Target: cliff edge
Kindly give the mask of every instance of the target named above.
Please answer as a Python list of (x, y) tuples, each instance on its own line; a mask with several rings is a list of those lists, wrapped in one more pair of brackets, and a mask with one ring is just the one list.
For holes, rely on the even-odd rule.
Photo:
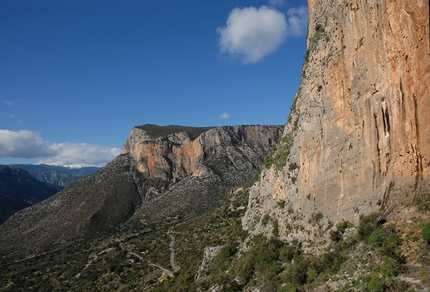
[(430, 79), (429, 4), (427, 0), (407, 1), (370, 0), (309, 0), (309, 24), (307, 46), (302, 81), (285, 128), (282, 141), (273, 155), (266, 163), (267, 168), (251, 191), (248, 209), (243, 221), (243, 227), (256, 233), (262, 232), (271, 233), (270, 228), (256, 222), (255, 218), (267, 215), (285, 224), (286, 228), (280, 228), (280, 237), (304, 241), (316, 239), (322, 227), (344, 219), (357, 224), (360, 215), (378, 212), (385, 218), (398, 221), (412, 211), (409, 207), (421, 199), (428, 199), (430, 186)]

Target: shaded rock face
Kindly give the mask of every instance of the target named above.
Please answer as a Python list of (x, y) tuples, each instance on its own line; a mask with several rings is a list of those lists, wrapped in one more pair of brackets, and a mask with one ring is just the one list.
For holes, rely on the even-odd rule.
[(123, 153), (103, 168), (66, 188), (43, 202), (18, 212), (0, 226), (0, 251), (29, 252), (40, 250), (57, 242), (79, 238), (93, 237), (110, 231), (118, 225), (131, 219), (164, 222), (168, 216), (185, 217), (210, 210), (226, 200), (233, 189), (257, 176), (264, 160), (272, 151), (282, 134), (283, 126), (250, 126), (220, 127), (207, 130), (175, 126), (173, 130), (185, 128), (180, 132), (171, 132), (162, 127), (157, 128), (162, 134), (156, 135), (139, 127), (133, 129), (123, 148)]
[[(360, 215), (378, 211), (387, 217), (395, 219), (402, 204), (410, 204), (415, 197), (429, 189), (430, 159), (430, 79), (429, 4), (427, 0), (407, 1), (365, 0), (309, 0), (309, 33), (302, 81), (287, 124), (284, 131), (284, 151), (289, 150), (286, 165), (281, 169), (271, 168), (263, 172), (261, 181), (252, 189), (248, 210), (243, 222), (245, 229), (255, 225), (253, 218), (267, 214), (284, 222), (294, 230), (293, 221), (308, 223), (321, 212), (323, 216), (318, 222), (322, 225), (346, 219), (357, 224)], [(295, 234), (304, 239), (310, 239), (318, 228), (316, 223)], [(256, 232), (270, 232), (269, 228), (256, 224)], [(290, 233), (284, 230), (280, 235), (288, 237)]]
[(39, 181), (31, 176), (28, 172), (20, 168), (16, 167), (0, 166), (0, 225), (17, 211), (35, 204), (43, 200), (44, 200), (58, 192), (58, 190), (52, 186)]

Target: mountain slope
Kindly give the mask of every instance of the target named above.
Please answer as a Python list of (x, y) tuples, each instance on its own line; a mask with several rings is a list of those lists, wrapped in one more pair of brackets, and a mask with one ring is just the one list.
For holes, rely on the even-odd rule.
[(52, 186), (39, 181), (31, 176), (27, 171), (17, 167), (0, 166), (0, 225), (17, 211), (33, 205), (53, 195), (59, 191)]
[(220, 200), (225, 200), (232, 189), (260, 173), (260, 165), (273, 148), (281, 135), (282, 128), (278, 126), (237, 126), (235, 127), (220, 127), (207, 130), (194, 139), (185, 131), (154, 136), (152, 132), (135, 127), (124, 145), (122, 154), (100, 170), (77, 182), (42, 203), (17, 213), (0, 227), (0, 235), (3, 239), (0, 246), (3, 251), (12, 249), (17, 252), (27, 252), (41, 250), (50, 245), (66, 240), (96, 236), (107, 232), (119, 224), (128, 220), (138, 208), (142, 208), (139, 212), (145, 216), (149, 216), (152, 221), (163, 220), (166, 216), (174, 214), (194, 214), (215, 208)]

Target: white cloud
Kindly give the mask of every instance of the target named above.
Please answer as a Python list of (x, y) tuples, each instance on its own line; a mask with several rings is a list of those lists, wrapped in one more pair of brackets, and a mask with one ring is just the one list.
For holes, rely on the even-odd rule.
[(226, 112), (222, 113), (219, 117), (220, 120), (226, 120), (230, 119), (230, 115)]
[[(222, 54), (226, 53), (239, 58), (245, 63), (254, 63), (259, 61), (269, 54), (277, 50), (287, 37), (298, 36), (302, 36), (306, 34), (307, 24), (307, 7), (292, 8), (288, 10), (286, 14), (275, 9), (265, 6), (261, 6), (260, 8), (250, 7), (240, 9), (236, 8), (231, 11), (229, 15), (225, 26), (216, 28), (219, 36), (219, 47)], [(269, 5), (281, 5), (285, 1), (279, 0), (270, 0)]]
[(287, 30), (287, 23), (285, 14), (266, 6), (261, 6), (260, 8), (250, 7), (241, 9), (237, 8), (233, 9), (229, 15), (227, 21), (226, 26), (216, 28), (220, 37), (219, 42), (221, 53), (227, 53), (241, 58), (244, 63), (251, 63), (258, 62), (267, 55), (275, 51), (285, 39)]
[(54, 163), (62, 165), (101, 165), (111, 160), (120, 154), (121, 149), (83, 143), (55, 143), (51, 144), (42, 138), (39, 133), (27, 130), (13, 131), (0, 129), (0, 157), (11, 157), (28, 159), (39, 158), (48, 158), (38, 162), (43, 163)]
[(49, 149), (55, 152), (55, 155), (44, 160), (39, 161), (39, 163), (51, 164), (55, 163), (61, 165), (82, 165), (80, 166), (98, 165), (103, 164), (111, 160), (120, 154), (121, 150), (118, 148), (112, 148), (105, 146), (88, 144), (84, 143), (55, 143), (50, 145)]
[(8, 100), (3, 100), (0, 102), (2, 102), (8, 105), (8, 106), (12, 106), (13, 104), (14, 103)]
[(22, 158), (29, 159), (37, 157), (44, 157), (49, 156), (55, 154), (49, 148), (49, 143), (41, 138), (38, 133), (26, 130), (15, 131), (5, 130), (0, 130), (0, 157), (9, 157)]
[(298, 8), (292, 8), (287, 11), (288, 25), (288, 36), (296, 36), (296, 37), (305, 35), (307, 31), (308, 17), (308, 10), (306, 6), (302, 6)]

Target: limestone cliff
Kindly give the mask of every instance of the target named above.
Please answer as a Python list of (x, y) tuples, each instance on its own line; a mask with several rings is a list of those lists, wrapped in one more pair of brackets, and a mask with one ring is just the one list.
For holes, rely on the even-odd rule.
[[(235, 166), (239, 169), (255, 168), (261, 163), (261, 158), (266, 156), (280, 138), (282, 131), (279, 126), (261, 126), (257, 125), (247, 126), (228, 126), (209, 129), (201, 128), (202, 133), (195, 140), (189, 129), (195, 130), (200, 128), (192, 128), (182, 127), (182, 131), (169, 133), (165, 135), (156, 135), (157, 129), (162, 128), (150, 125), (133, 128), (122, 150), (122, 154), (130, 154), (137, 162), (138, 170), (148, 177), (164, 179), (180, 180), (188, 175), (199, 176), (206, 176), (211, 170), (204, 164), (204, 159), (216, 152), (225, 151), (230, 159), (233, 154), (232, 148), (241, 151), (249, 164), (243, 163)], [(152, 128), (152, 132), (148, 130), (148, 126)], [(169, 126), (174, 128), (179, 126)]]
[(315, 238), (322, 228), (343, 219), (356, 223), (360, 215), (376, 211), (393, 220), (401, 218), (406, 209), (417, 197), (428, 192), (430, 179), (430, 77), (429, 0), (406, 1), (374, 0), (309, 0), (309, 28), (303, 76), (288, 122), (285, 127), (283, 140), (272, 158), (272, 165), (262, 173), (261, 179), (252, 189), (247, 213), (243, 221), (245, 228), (259, 232), (270, 232), (270, 228), (264, 226), (255, 219), (267, 214), (280, 222), (280, 235), (285, 238), (298, 238), (302, 241)]

